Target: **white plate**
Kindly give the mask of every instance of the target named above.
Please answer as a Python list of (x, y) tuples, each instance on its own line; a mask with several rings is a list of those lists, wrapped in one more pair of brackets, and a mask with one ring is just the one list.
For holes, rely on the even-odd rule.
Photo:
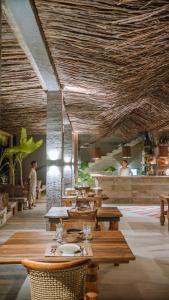
[(80, 246), (76, 244), (70, 243), (66, 244), (64, 244), (59, 246), (58, 248), (59, 252), (63, 253), (64, 254), (73, 254), (79, 251), (80, 251)]

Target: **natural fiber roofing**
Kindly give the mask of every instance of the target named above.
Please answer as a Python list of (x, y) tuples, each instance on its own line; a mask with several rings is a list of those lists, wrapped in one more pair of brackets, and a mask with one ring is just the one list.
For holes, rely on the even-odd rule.
[(28, 131), (34, 134), (45, 133), (46, 131), (46, 95), (41, 87), (38, 79), (30, 64), (30, 63), (22, 49), (20, 47), (17, 41), (4, 17), (3, 16), (2, 25), (2, 35), (1, 70), (1, 121), (0, 127), (5, 130), (13, 134), (17, 134), (20, 130), (21, 127), (26, 127)]
[(96, 0), (34, 0), (45, 36), (62, 85), (64, 89), (64, 97), (65, 105), (74, 129), (83, 132), (98, 132), (102, 133), (113, 132), (117, 135), (126, 137), (138, 134), (143, 131), (168, 129), (169, 98), (169, 0), (123, 0), (119, 1), (111, 0), (100, 1)]

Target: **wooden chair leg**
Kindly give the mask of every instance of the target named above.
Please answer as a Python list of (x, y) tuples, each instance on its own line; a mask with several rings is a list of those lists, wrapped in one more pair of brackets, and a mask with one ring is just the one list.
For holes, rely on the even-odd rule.
[(165, 221), (165, 216), (164, 205), (164, 201), (161, 196), (160, 201), (160, 222), (162, 226), (164, 225)]

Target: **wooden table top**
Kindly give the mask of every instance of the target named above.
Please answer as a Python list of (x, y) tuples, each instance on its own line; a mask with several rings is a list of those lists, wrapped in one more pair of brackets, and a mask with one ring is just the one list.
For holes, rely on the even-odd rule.
[[(67, 210), (70, 210), (71, 208), (72, 207), (68, 207), (62, 206), (64, 207), (51, 207), (47, 214), (46, 213), (45, 218), (52, 219), (52, 218), (55, 219), (63, 218), (64, 219), (68, 218)], [(117, 207), (99, 207), (97, 210), (97, 215), (100, 219), (101, 217), (106, 218), (104, 217), (109, 218), (118, 217), (118, 218), (122, 217), (122, 215), (120, 211)]]
[(98, 200), (105, 200), (107, 199), (99, 195), (90, 196), (86, 196), (85, 194), (85, 196), (79, 195), (78, 196), (74, 195), (70, 195), (66, 196), (62, 196), (62, 200), (67, 200), (65, 199), (70, 200), (77, 199), (75, 200), (80, 202), (81, 200), (82, 202), (85, 201), (83, 202), (87, 201), (87, 202), (96, 200), (100, 199)]
[[(67, 257), (63, 256), (57, 257), (45, 257), (44, 254), (47, 247), (49, 243), (55, 243), (52, 239), (53, 233), (46, 231), (30, 231), (18, 232), (11, 236), (5, 244), (0, 247), (0, 264), (20, 264), (22, 259), (27, 258), (34, 260), (41, 261), (69, 261), (73, 259), (77, 259), (77, 257)], [(135, 258), (125, 239), (123, 235), (120, 231), (93, 231), (93, 238), (91, 242), (93, 254), (94, 255), (90, 258), (94, 261), (98, 263), (126, 263)]]

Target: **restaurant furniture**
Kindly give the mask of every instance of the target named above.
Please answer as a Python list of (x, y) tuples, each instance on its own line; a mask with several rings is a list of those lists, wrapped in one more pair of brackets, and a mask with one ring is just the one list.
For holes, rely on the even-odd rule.
[[(68, 257), (64, 256), (54, 256), (46, 257), (45, 254), (46, 249), (51, 242), (53, 237), (53, 233), (49, 231), (31, 231), (17, 232), (8, 239), (0, 248), (0, 264), (21, 264), (22, 260), (26, 258), (37, 261), (42, 262), (62, 262), (67, 261), (71, 262), (77, 259), (77, 257), (71, 256)], [(97, 280), (98, 276), (97, 274), (98, 268), (96, 265), (101, 263), (116, 264), (128, 263), (131, 261), (135, 260), (135, 256), (134, 256), (123, 235), (120, 231), (93, 231), (92, 234), (93, 238), (90, 243), (92, 248), (93, 255), (91, 257), (87, 256), (92, 260), (93, 266), (93, 271), (91, 265), (91, 273), (89, 270), (89, 275), (86, 282), (90, 283), (89, 286), (89, 290), (92, 286), (92, 283)], [(93, 292), (95, 292), (95, 287), (97, 290), (96, 281), (93, 287)]]
[(42, 184), (42, 182), (43, 181), (39, 180), (37, 182), (36, 195), (37, 193), (36, 199), (39, 199), (41, 196), (43, 191), (44, 193), (46, 190), (46, 185)]
[(67, 209), (68, 217), (69, 219), (73, 219), (88, 220), (96, 220), (97, 210), (90, 211), (92, 210), (84, 211), (68, 210)]
[[(120, 211), (117, 207), (101, 207), (97, 209), (97, 213), (96, 218), (98, 222), (109, 222), (109, 229), (112, 230), (118, 230), (118, 226), (120, 219), (122, 216), (121, 212)], [(51, 207), (47, 214), (45, 216), (46, 220), (47, 218), (50, 224), (50, 230), (55, 230), (56, 228), (56, 224), (61, 221), (59, 220), (62, 219), (68, 219), (68, 215), (67, 210), (71, 208), (69, 207)]]
[(63, 300), (67, 299), (72, 300), (83, 300), (85, 296), (85, 290), (87, 270), (88, 265), (90, 261), (89, 259), (80, 259), (68, 262), (47, 263), (34, 261), (25, 259), (21, 262), (27, 269), (30, 281), (31, 291), (31, 300), (40, 300), (44, 299), (53, 300), (53, 299), (58, 300)]
[(103, 189), (100, 187), (91, 187), (91, 191), (95, 193), (95, 195), (102, 195)]
[[(90, 200), (91, 201), (94, 201), (96, 207), (101, 207), (102, 203), (102, 202), (104, 199), (102, 196), (92, 196), (92, 197), (85, 195), (87, 196), (83, 196), (79, 195), (81, 196), (62, 196), (62, 205), (65, 206), (71, 206), (72, 202), (72, 201), (76, 201), (76, 205), (78, 206), (85, 205), (89, 205)], [(107, 198), (105, 199), (106, 200), (107, 200)]]
[(78, 229), (83, 230), (83, 226), (86, 225), (90, 226), (91, 228), (91, 230), (96, 230), (96, 221), (89, 220), (83, 219), (84, 220), (76, 219), (69, 219), (67, 220), (62, 220), (62, 225), (63, 223), (64, 230), (74, 229)]
[(155, 204), (159, 204), (159, 196), (161, 192), (168, 194), (169, 186), (169, 176), (122, 176), (100, 175), (91, 175), (97, 181), (99, 186), (101, 186), (104, 192), (109, 198), (109, 203), (118, 204), (120, 203), (125, 204), (125, 203), (129, 204), (135, 203), (133, 204), (144, 204), (148, 205)]
[(13, 202), (9, 201), (9, 197), (8, 193), (1, 193), (0, 191), (0, 226), (4, 225), (12, 216), (14, 216), (18, 209), (17, 202)]
[[(167, 216), (168, 222), (168, 232), (169, 230), (169, 195), (160, 195), (160, 222), (162, 226), (165, 224), (165, 215)], [(167, 206), (167, 210), (165, 210), (165, 203)]]
[(62, 196), (62, 206), (72, 206), (72, 202), (75, 201), (76, 201), (77, 197), (78, 196)]
[(80, 186), (75, 187), (76, 190), (80, 192), (80, 194), (86, 193), (85, 194), (91, 191), (91, 190), (90, 186), (84, 186), (86, 187)]
[(65, 191), (66, 196), (71, 196), (74, 195), (72, 196), (76, 195), (76, 189), (74, 188), (66, 188)]
[(28, 201), (27, 197), (11, 197), (8, 199), (12, 202), (17, 202), (18, 207), (18, 211), (20, 211), (20, 212), (27, 208), (27, 201)]

